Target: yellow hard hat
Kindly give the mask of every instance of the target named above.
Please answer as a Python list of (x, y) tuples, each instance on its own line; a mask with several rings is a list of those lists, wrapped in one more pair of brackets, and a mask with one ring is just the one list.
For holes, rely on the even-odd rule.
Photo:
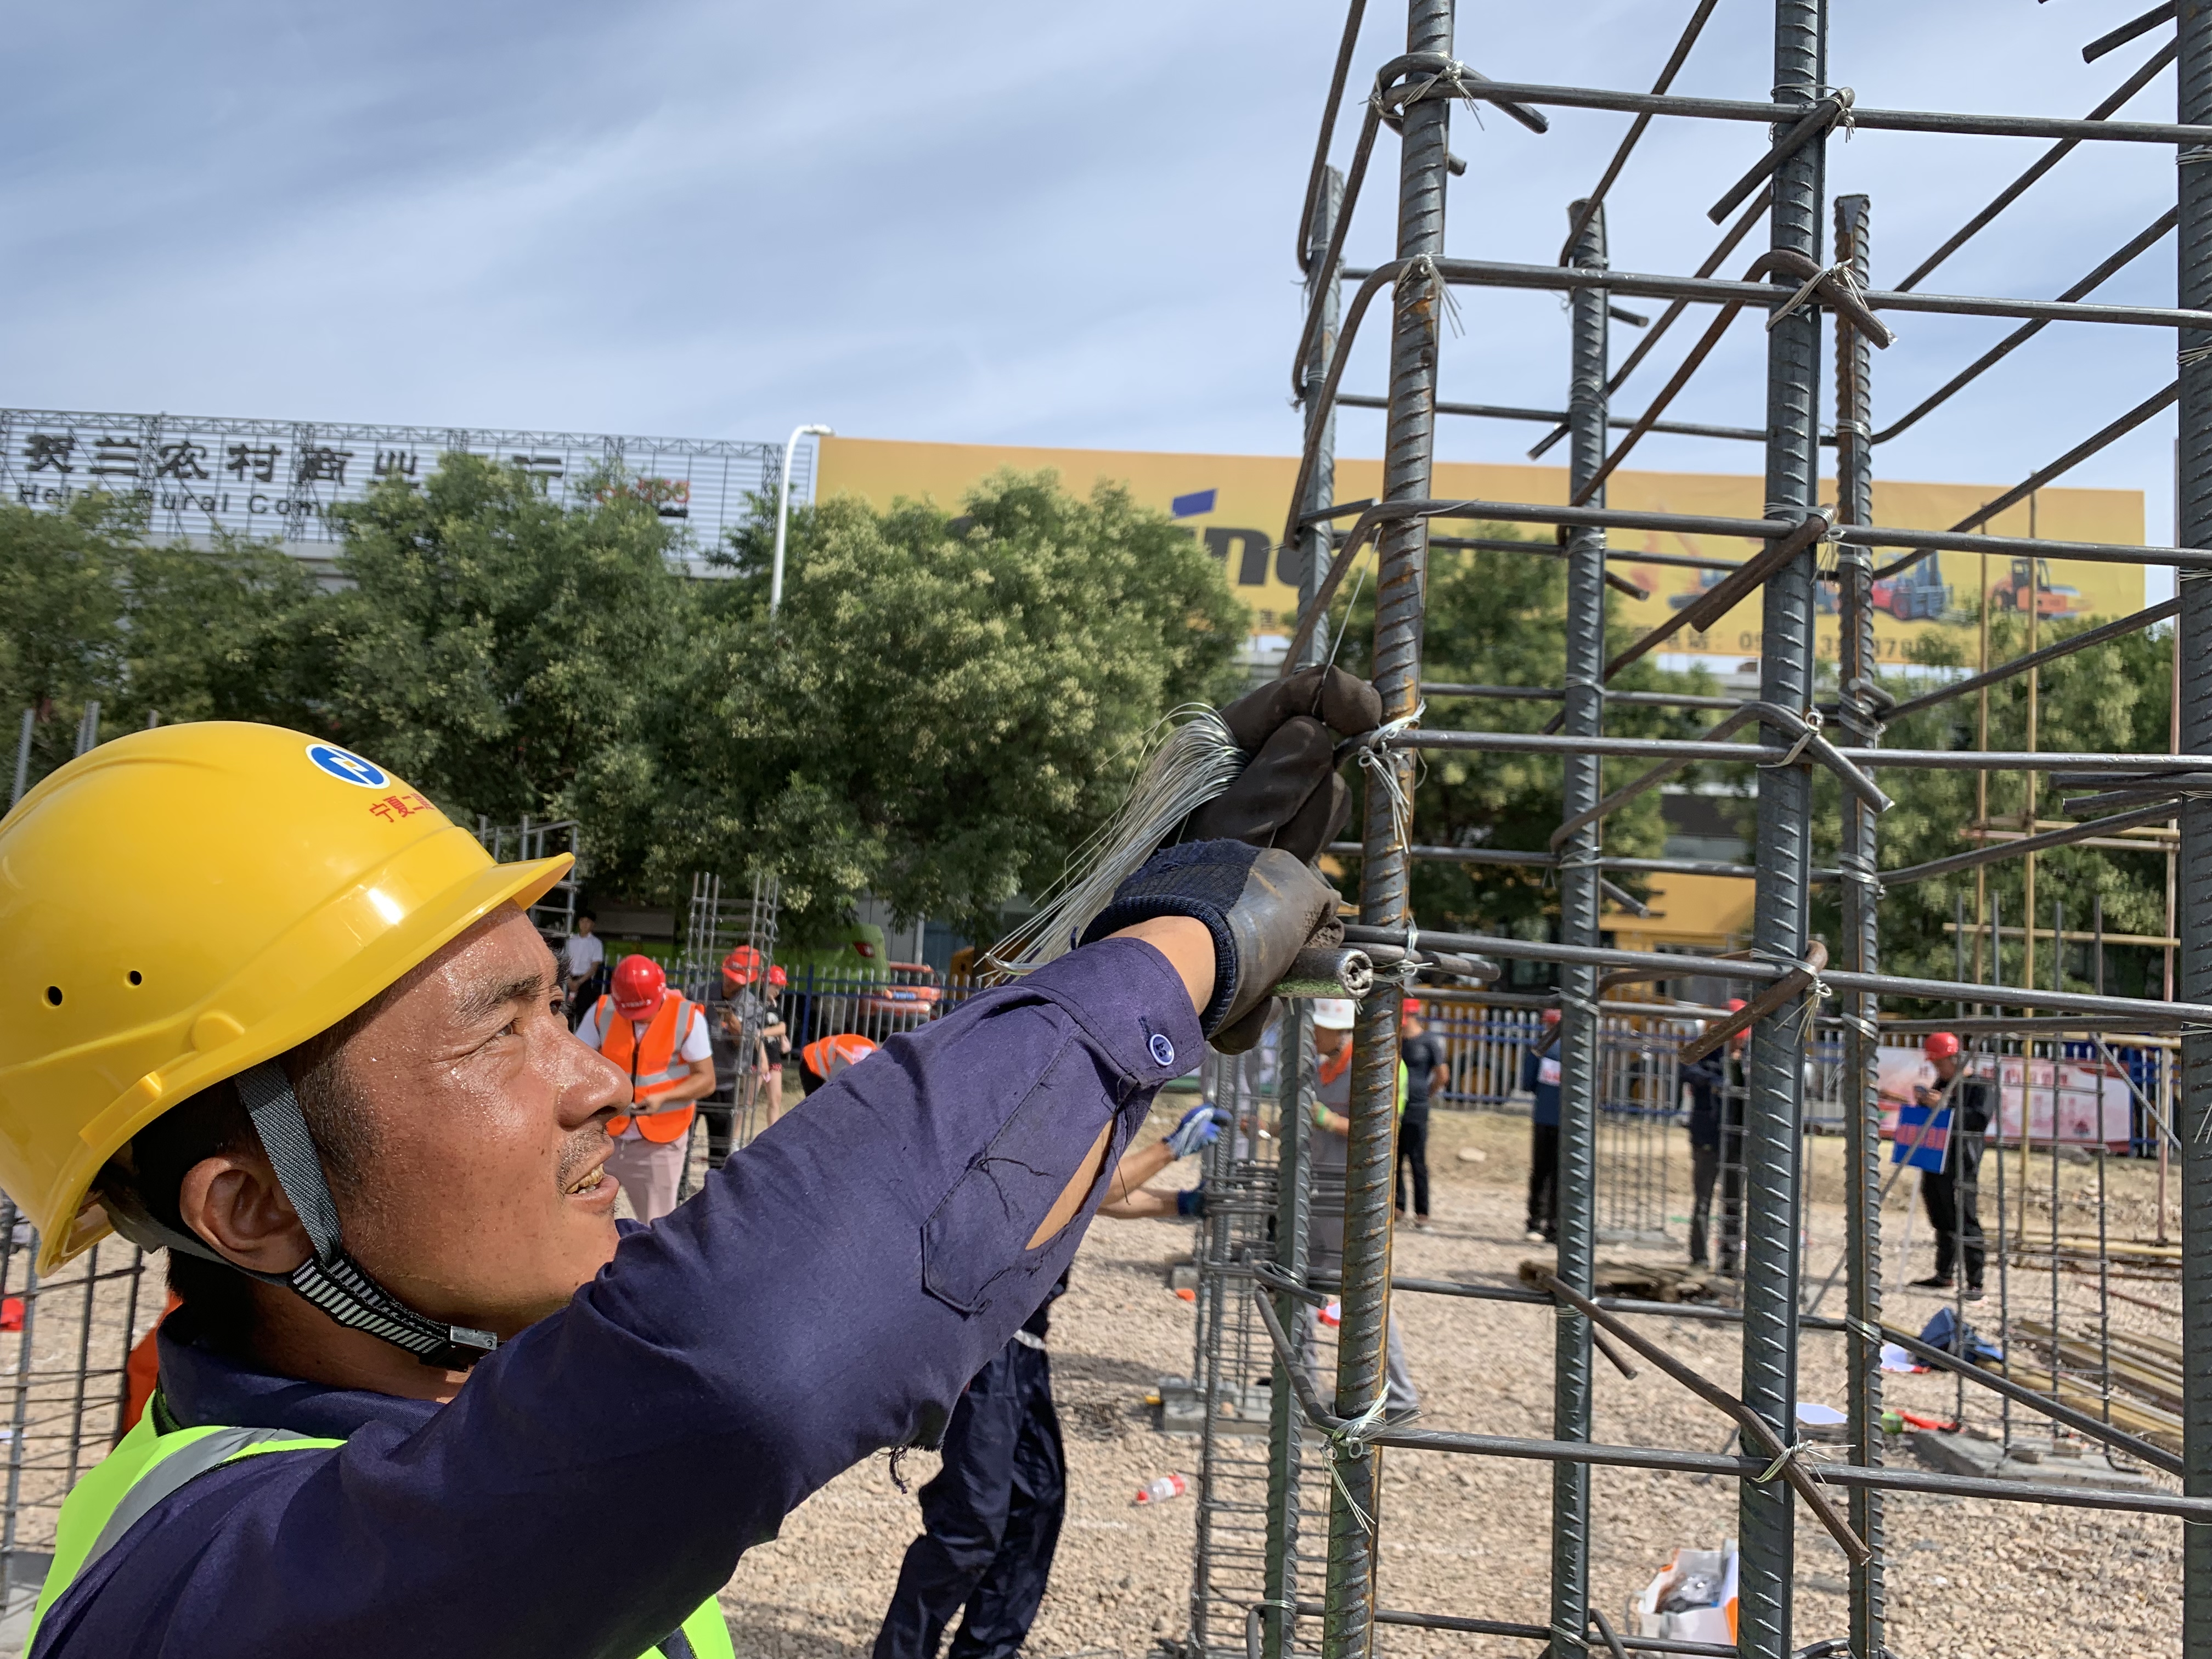
[(273, 725), (204, 721), (143, 731), (100, 745), (42, 781), (0, 823), (0, 1187), (40, 1231), (40, 1271), (50, 1272), (107, 1232), (108, 1218), (88, 1190), (104, 1163), (149, 1122), (196, 1092), (272, 1058), (339, 1022), (501, 903), (531, 904), (562, 878), (571, 856), (496, 865), (475, 837), (384, 768), (336, 745)]

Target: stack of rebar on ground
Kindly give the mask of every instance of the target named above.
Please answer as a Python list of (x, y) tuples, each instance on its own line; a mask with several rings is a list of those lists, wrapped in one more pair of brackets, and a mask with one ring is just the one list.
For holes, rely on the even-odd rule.
[[(1346, 170), (1328, 165), (1364, 10), (1353, 0), (1327, 105), (1297, 244), (1310, 305), (1291, 376), (1305, 412), (1305, 447), (1285, 537), (1304, 575), (1285, 673), (1325, 656), (1332, 603), (1371, 544), (1375, 674), (1385, 724), (1362, 745), (1357, 944), (1548, 963), (1559, 975), (1561, 1123), (1557, 1255), (1534, 1291), (1393, 1282), (1391, 1260), (1400, 1018), (1395, 994), (1369, 999), (1355, 1030), (1340, 1288), (1306, 1283), (1310, 1044), (1289, 1025), (1273, 1229), (1207, 1243), (1202, 1297), (1249, 1297), (1273, 1346), (1266, 1555), (1238, 1633), (1209, 1605), (1194, 1632), (1200, 1648), (1288, 1658), (1317, 1633), (1326, 1659), (1364, 1659), (1390, 1626), (1522, 1638), (1558, 1656), (1636, 1650), (1790, 1655), (1798, 1517), (1810, 1515), (1850, 1561), (1849, 1636), (1817, 1631), (1868, 1659), (1885, 1651), (1883, 1494), (1900, 1491), (2130, 1510), (2186, 1521), (2184, 1650), (2212, 1656), (2212, 1231), (2195, 1224), (2212, 1187), (2212, 8), (2160, 7), (2134, 33), (2174, 26), (2178, 36), (2086, 119), (1862, 108), (1829, 60), (1822, 0), (1775, 0), (1771, 93), (1748, 100), (1673, 96), (1667, 88), (1714, 8), (1702, 0), (1650, 93), (1492, 82), (1455, 54), (1452, 0), (1408, 0), (1405, 51), (1376, 70)], [(2066, 1219), (2055, 1144), (2042, 1215), (2030, 1215), (2027, 1141), (1994, 1152), (1980, 1182), (2000, 1218), (1990, 1250), (2008, 1346), (2000, 1366), (1962, 1364), (1885, 1322), (1878, 1022), (1899, 1003), (1943, 1006), (1988, 1056), (2132, 1032), (2179, 1050), (2171, 1085), (2141, 1101), (2180, 1160), (2181, 1343), (2127, 1338), (2109, 1320), (2113, 1240)], [(1956, 696), (2169, 617), (2179, 629), (2173, 754), (1884, 749), (1881, 726), (1898, 707), (1875, 683), (1874, 582), (1936, 550), (2172, 567), (2179, 598), (1914, 700)], [(1607, 975), (1721, 981), (1742, 996), (1740, 1288), (1741, 1376), (1701, 1377), (1668, 1353), (1658, 1309), (1593, 1300)], [(2157, 1000), (1881, 973), (1878, 922), (1884, 889), (2176, 822), (2175, 980)], [(1948, 532), (1876, 525), (1870, 505), (1874, 448), (2054, 324), (2167, 331), (2177, 341), (2176, 380)], [(1543, 1461), (1552, 1467), (1549, 1617), (1517, 1624), (1472, 1607), (1395, 1607), (1381, 1571), (1389, 1448)], [(1484, 854), (1412, 844), (1414, 759), (1425, 750), (1557, 756), (1565, 767), (1561, 832), (1540, 862), (1559, 884), (1557, 939), (1427, 932), (1408, 908), (1412, 861)], [(1546, 732), (1424, 730), (1423, 696), (1529, 696), (1531, 688), (1422, 685), (1421, 650), (1428, 549), (1443, 544), (1565, 555), (1568, 647), (1560, 716)], [(1723, 1477), (1739, 1483), (1737, 1617), (1733, 1648), (1623, 1633), (1592, 1600), (1593, 1465)], [(1925, 292), (1922, 280), (2073, 148), (2103, 143), (2164, 147), (2177, 159), (2178, 207), (2057, 300), (1995, 299)], [(1529, 1301), (1531, 1343), (1549, 1322), (1555, 1404), (1549, 1438), (1512, 1438), (1385, 1419), (1385, 1335), (1393, 1288)], [(1618, 111), (1637, 120), (1552, 263), (1449, 256), (1445, 198), (1461, 162), (1448, 142), (1460, 102), (1545, 130), (1553, 111)], [(2047, 139), (2047, 155), (1895, 288), (1873, 286), (1869, 198), (1825, 195), (1826, 147), (1847, 131)], [(1898, 1336), (2006, 1414), (2181, 1477), (2184, 1487), (1966, 1477), (1886, 1462), (1880, 1351)], [(1607, 265), (1603, 198), (1653, 119), (1763, 124), (1771, 148), (1711, 210), (1727, 234), (1694, 276), (1617, 272)], [(2153, 548), (1981, 534), (1996, 515), (2170, 406), (2179, 417), (2177, 546)], [(1983, 814), (1974, 850), (1906, 868), (1881, 867), (1882, 773), (1900, 768), (2013, 773), (2100, 791), (2089, 819), (1999, 839)], [(1439, 323), (1490, 287), (1564, 295), (1572, 362), (1563, 410), (1446, 402), (1438, 381)], [(1607, 732), (1608, 681), (1630, 663), (1754, 601), (1761, 639), (1756, 697), (1725, 701), (1700, 738), (1629, 738)], [(1745, 866), (1607, 858), (1605, 819), (1629, 796), (1701, 761), (1757, 764), (1755, 854)], [(1609, 873), (1630, 866), (1757, 877), (1751, 951), (1726, 959), (1605, 949), (1599, 926)], [(1609, 508), (1605, 483), (1646, 432), (1675, 430), (1761, 444), (1765, 514), (1753, 520)], [(1807, 1047), (1821, 1021), (1841, 1038), (1847, 1228), (1840, 1317), (1813, 1315), (1801, 1239)], [(1437, 415), (1557, 421), (1567, 453), (1570, 504), (1437, 499), (1431, 481)], [(1608, 530), (1742, 538), (1758, 550), (1662, 627), (1607, 655)], [(1886, 430), (1873, 420), (1874, 354), (1920, 313), (2020, 319), (2016, 334)], [(1597, 1359), (1671, 1376), (1736, 1433), (1733, 1452), (1592, 1443)], [(1767, 320), (1765, 420), (1736, 428), (1667, 422), (1667, 408), (1742, 312)], [(1848, 1445), (1816, 1467), (1796, 1439), (1800, 1341), (1847, 1345)], [(1384, 126), (1398, 137), (1395, 257), (1368, 272), (1346, 271), (1342, 250)], [(1376, 501), (1334, 501), (1335, 410), (1384, 410), (1383, 487)], [(2153, 308), (2086, 300), (2097, 283), (2178, 228), (2177, 303)], [(1663, 390), (1629, 417), (1608, 402), (1668, 326), (1694, 308), (1713, 319)], [(1389, 388), (1370, 396), (1342, 385), (1352, 341), (1387, 299)], [(1813, 626), (1824, 559), (1838, 589), (1842, 653), (1832, 690), (1817, 683)], [(1341, 1296), (1334, 1385), (1320, 1386), (1297, 1354), (1311, 1308)], [(1669, 304), (1628, 364), (1608, 363), (1608, 311), (1632, 295)], [(1843, 841), (1834, 870), (1811, 864), (1815, 772), (1841, 785)], [(1832, 331), (1836, 501), (1820, 504), (1824, 325)], [(2169, 63), (2179, 64), (2173, 123), (2112, 118)], [(1832, 963), (1808, 936), (1814, 882), (1838, 884), (1844, 921)], [(1553, 528), (1558, 544), (1436, 535), (1451, 520)], [(2100, 1316), (2060, 1304), (2061, 1279), (2085, 1264), (2100, 1277)], [(1328, 1480), (1326, 1540), (1298, 1525), (1316, 1468)], [(1648, 767), (1627, 789), (1602, 788), (1603, 760)], [(1763, 224), (1738, 280), (1722, 269)]]

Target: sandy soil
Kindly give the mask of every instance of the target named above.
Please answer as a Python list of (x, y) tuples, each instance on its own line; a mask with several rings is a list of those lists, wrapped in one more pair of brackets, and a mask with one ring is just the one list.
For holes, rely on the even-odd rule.
[[(1107, 1220), (1096, 1225), (1055, 1315), (1052, 1348), (1070, 1467), (1069, 1511), (1051, 1589), (1028, 1650), (1039, 1659), (1133, 1659), (1188, 1632), (1196, 1498), (1138, 1508), (1131, 1496), (1154, 1474), (1196, 1470), (1196, 1439), (1158, 1434), (1143, 1398), (1159, 1376), (1190, 1374), (1194, 1310), (1167, 1290), (1166, 1265), (1190, 1248), (1187, 1226)], [(1888, 1501), (1890, 1648), (1903, 1659), (2033, 1659), (2179, 1652), (2179, 1534), (2177, 1522), (2033, 1505), (1911, 1497)], [(1536, 1464), (1392, 1450), (1386, 1462), (1382, 1584), (1386, 1606), (1544, 1622), (1550, 1469)], [(767, 1659), (842, 1659), (867, 1650), (918, 1514), (880, 1457), (834, 1482), (789, 1518), (780, 1540), (750, 1554), (724, 1597), (741, 1652)], [(1399, 1303), (1428, 1426), (1540, 1436), (1550, 1428), (1550, 1315), (1526, 1306), (1406, 1295)], [(1400, 1234), (1396, 1270), (1405, 1274), (1505, 1284), (1532, 1249), (1521, 1237), (1523, 1123), (1498, 1115), (1438, 1115), (1434, 1127), (1435, 1226)], [(1679, 1546), (1714, 1547), (1734, 1532), (1735, 1491), (1697, 1477), (1595, 1470), (1594, 1601), (1614, 1614)], [(1649, 1370), (1632, 1382), (1600, 1366), (1595, 1437), (1617, 1443), (1719, 1449), (1727, 1425), (1675, 1384)], [(1799, 1645), (1845, 1632), (1844, 1559), (1817, 1522), (1799, 1526), (1796, 1639)], [(1738, 1376), (1741, 1351), (1733, 1328), (1686, 1321), (1646, 1321), (1649, 1334), (1724, 1385)], [(1840, 1145), (1816, 1141), (1810, 1231), (1814, 1276), (1823, 1276), (1841, 1247)], [(1397, 1629), (1383, 1632), (1381, 1650), (1407, 1656), (1531, 1653), (1528, 1643)], [(1800, 1398), (1843, 1405), (1840, 1337), (1811, 1334), (1805, 1344)], [(2153, 1225), (2151, 1171), (2115, 1165), (2109, 1174), (2115, 1233)], [(1891, 1404), (1948, 1417), (1957, 1386), (1936, 1375), (1887, 1377)], [(2081, 1204), (2094, 1170), (2062, 1167), (2062, 1227), (2094, 1231)], [(1892, 1272), (1889, 1317), (1917, 1329), (1937, 1304)], [(2009, 1287), (2016, 1313), (2049, 1310), (2049, 1276), (2014, 1267)], [(2178, 1315), (2116, 1302), (2114, 1323), (2178, 1335)], [(1668, 1156), (1668, 1211), (1679, 1218), (1687, 1209), (1686, 1160)], [(2172, 1286), (2134, 1281), (2114, 1286), (2169, 1311), (2179, 1305)], [(2084, 1316), (2095, 1281), (2061, 1279), (2065, 1316)], [(1884, 1220), (1889, 1239), (1903, 1237), (1911, 1177), (1894, 1191)], [(2027, 1212), (2030, 1235), (2049, 1224), (2046, 1161)], [(1968, 1394), (1967, 1419), (1996, 1427), (1995, 1395)], [(1927, 1272), (1926, 1225), (1915, 1218), (1910, 1277)], [(901, 1472), (912, 1486), (934, 1472), (933, 1458), (908, 1455)], [(1972, 1315), (1985, 1328), (1997, 1322), (1994, 1297)]]

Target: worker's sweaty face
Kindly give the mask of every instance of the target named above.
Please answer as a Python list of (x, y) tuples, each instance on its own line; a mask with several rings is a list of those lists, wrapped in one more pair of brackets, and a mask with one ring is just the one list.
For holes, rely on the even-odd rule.
[(629, 1096), (624, 1073), (570, 1033), (561, 1009), (557, 965), (526, 915), (510, 905), (480, 921), (403, 981), (339, 1051), (343, 1078), (366, 1119), (367, 1166), (358, 1188), (337, 1194), (343, 1233), (353, 1254), (394, 1292), (426, 1314), (508, 1335), (563, 1305), (614, 1254), (616, 1180), (601, 1173), (611, 1145), (603, 1126)]

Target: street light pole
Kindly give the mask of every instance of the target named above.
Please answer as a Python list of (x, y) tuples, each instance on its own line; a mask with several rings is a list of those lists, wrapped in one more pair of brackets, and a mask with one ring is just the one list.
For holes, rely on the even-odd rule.
[(827, 425), (806, 424), (793, 429), (787, 443), (780, 481), (778, 510), (768, 611), (773, 617), (780, 605), (784, 574), (791, 473), (797, 445), (802, 436), (811, 434), (821, 436), (836, 435)]

